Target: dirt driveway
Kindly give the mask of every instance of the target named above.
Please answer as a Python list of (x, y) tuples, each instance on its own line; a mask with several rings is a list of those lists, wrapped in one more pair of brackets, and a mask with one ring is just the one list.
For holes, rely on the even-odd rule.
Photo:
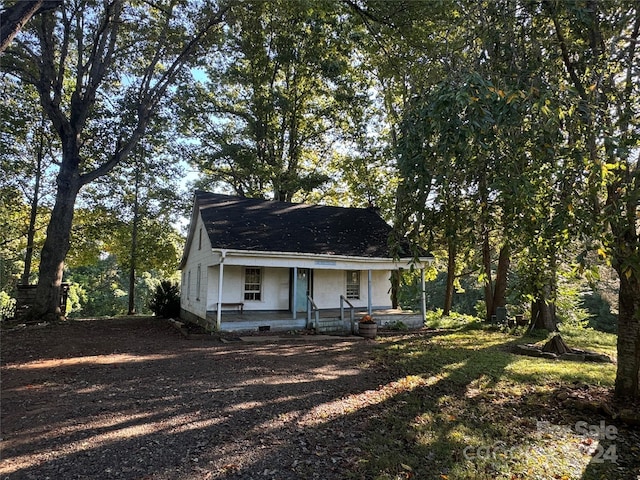
[(340, 478), (357, 463), (359, 439), (367, 421), (357, 399), (374, 393), (386, 379), (366, 365), (375, 347), (373, 342), (344, 339), (314, 341), (308, 338), (283, 341), (221, 343), (213, 340), (186, 340), (166, 321), (144, 318), (75, 321), (64, 324), (34, 327), (2, 332), (1, 448), (0, 479), (203, 479), (224, 478), (261, 479)]

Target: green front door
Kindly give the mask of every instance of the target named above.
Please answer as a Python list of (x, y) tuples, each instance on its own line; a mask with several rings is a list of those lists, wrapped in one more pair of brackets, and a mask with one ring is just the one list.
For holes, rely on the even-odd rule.
[(297, 312), (305, 312), (307, 309), (307, 296), (310, 292), (310, 285), (311, 269), (297, 269), (296, 288), (296, 299), (295, 303)]

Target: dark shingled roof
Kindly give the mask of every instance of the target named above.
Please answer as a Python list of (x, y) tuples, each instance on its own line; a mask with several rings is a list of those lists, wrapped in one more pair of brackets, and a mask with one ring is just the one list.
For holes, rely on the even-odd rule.
[(290, 203), (230, 196), (196, 191), (196, 204), (200, 211), (208, 235), (213, 248), (259, 251), (284, 252), (365, 257), (391, 258), (388, 239), (392, 229), (372, 208), (349, 208)]

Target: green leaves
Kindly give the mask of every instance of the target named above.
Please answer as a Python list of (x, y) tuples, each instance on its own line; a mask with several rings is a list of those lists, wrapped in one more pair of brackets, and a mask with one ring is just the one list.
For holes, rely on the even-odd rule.
[(208, 80), (198, 93), (200, 104), (194, 109), (188, 107), (183, 110), (187, 135), (192, 135), (191, 162), (203, 172), (202, 184), (230, 187), (239, 195), (273, 197), (282, 200), (304, 197), (326, 185), (331, 175), (328, 160), (332, 157), (331, 147), (357, 119), (358, 110), (365, 97), (357, 95), (354, 85), (358, 78), (350, 47), (350, 31), (340, 17), (341, 6), (332, 2), (314, 2), (282, 0), (273, 2), (249, 2), (232, 9), (223, 47), (228, 56), (227, 60), (214, 63), (206, 70)]

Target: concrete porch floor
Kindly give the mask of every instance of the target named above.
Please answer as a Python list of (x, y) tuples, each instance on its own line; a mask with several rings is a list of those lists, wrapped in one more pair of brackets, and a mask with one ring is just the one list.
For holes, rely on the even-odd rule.
[[(301, 330), (307, 328), (307, 312), (298, 312), (295, 320), (291, 311), (246, 311), (242, 312), (229, 310), (221, 313), (221, 331), (255, 331), (262, 327), (269, 327), (269, 331)], [(409, 311), (398, 309), (376, 309), (371, 313), (373, 317), (381, 327), (388, 326), (400, 321), (410, 329), (422, 328), (424, 320), (422, 314), (418, 312)], [(321, 309), (319, 313), (320, 322), (333, 321), (340, 321), (340, 309)], [(354, 309), (354, 321), (357, 323), (361, 317), (367, 314), (367, 309)], [(343, 326), (344, 330), (350, 330), (349, 311), (345, 309)], [(216, 311), (208, 311), (207, 316), (208, 321), (215, 326), (216, 318)], [(312, 322), (316, 319), (312, 313)]]

